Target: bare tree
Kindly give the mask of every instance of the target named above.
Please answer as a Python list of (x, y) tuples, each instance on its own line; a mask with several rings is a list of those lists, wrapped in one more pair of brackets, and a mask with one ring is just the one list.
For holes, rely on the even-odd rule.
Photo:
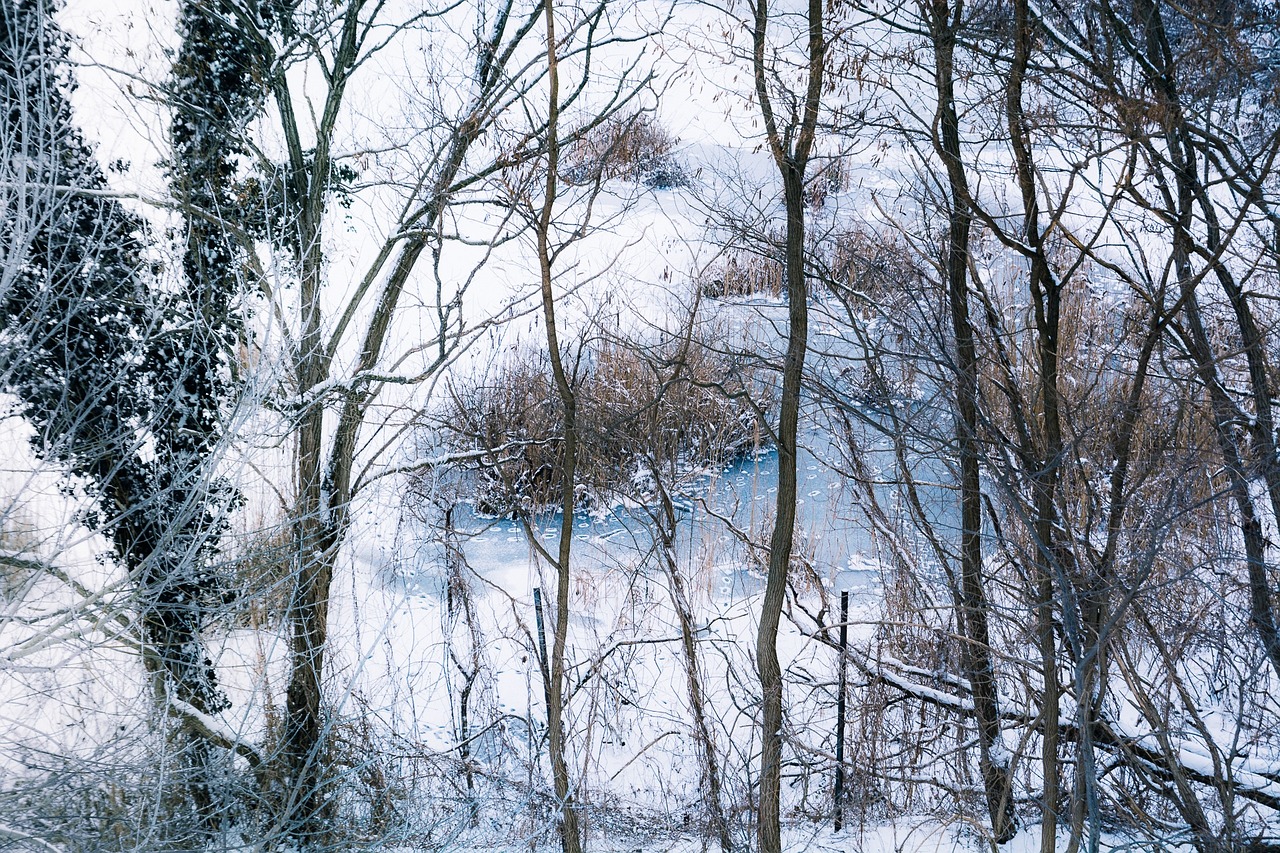
[(554, 267), (560, 247), (552, 244), (560, 161), (559, 129), (561, 101), (555, 7), (549, 1), (545, 3), (545, 39), (549, 98), (546, 125), (546, 165), (544, 189), (535, 232), (540, 280), (540, 297), (548, 354), (555, 387), (562, 408), (560, 508), (561, 514), (558, 549), (552, 564), (557, 574), (552, 646), (547, 674), (548, 746), (558, 810), (558, 827), (564, 853), (581, 853), (582, 841), (575, 795), (571, 788), (565, 748), (565, 666), (570, 608), (571, 561), (578, 472), (578, 401), (574, 383), (564, 364), (555, 312)]
[[(778, 451), (778, 479), (776, 509), (769, 549), (767, 578), (757, 639), (756, 663), (762, 691), (760, 784), (757, 821), (758, 846), (762, 853), (781, 853), (780, 794), (784, 718), (782, 674), (777, 654), (777, 638), (793, 548), (797, 492), (796, 473), (801, 385), (807, 348), (809, 291), (805, 266), (805, 175), (813, 150), (821, 104), (827, 48), (823, 2), (810, 0), (807, 7), (806, 84), (803, 95), (777, 90), (770, 80), (776, 74), (769, 40), (770, 16), (768, 0), (755, 0), (750, 26), (755, 92), (764, 126), (766, 143), (781, 176), (786, 219), (784, 272), (788, 307), (787, 346), (782, 372), (779, 421), (773, 436)], [(774, 111), (775, 99), (785, 99), (782, 112)]]
[(997, 686), (991, 653), (988, 601), (983, 582), (982, 527), (978, 393), (978, 361), (969, 305), (969, 275), (972, 227), (974, 218), (956, 108), (956, 52), (966, 9), (961, 1), (952, 5), (941, 1), (920, 5), (933, 50), (936, 105), (932, 142), (946, 171), (948, 230), (946, 245), (945, 280), (955, 355), (954, 382), (957, 411), (955, 438), (959, 461), (960, 523), (960, 584), (957, 616), (964, 639), (963, 660), (972, 691), (979, 738), (979, 760), (993, 832), (999, 842), (1010, 839), (1017, 828), (1012, 809), (1008, 754), (1001, 744)]
[[(271, 404), (284, 414), (296, 444), (292, 517), (297, 566), (289, 613), (292, 658), (283, 731), (282, 790), (277, 826), (302, 843), (321, 843), (330, 831), (334, 800), (326, 795), (324, 690), (330, 589), (336, 562), (349, 525), (351, 502), (364, 486), (393, 471), (363, 446), (387, 447), (401, 427), (370, 421), (379, 401), (395, 407), (452, 360), (490, 321), (462, 311), (469, 278), (441, 277), (440, 261), (453, 234), (446, 212), (457, 197), (480, 190), (487, 178), (530, 158), (545, 145), (545, 119), (522, 127), (516, 118), (523, 100), (545, 77), (545, 66), (528, 58), (542, 5), (507, 2), (478, 12), (474, 38), (456, 30), (463, 10), (445, 5), (394, 21), (383, 4), (354, 0), (336, 6), (290, 3), (269, 8), (227, 0), (208, 10), (250, 46), (270, 108), (263, 113), (283, 142), (284, 160), (277, 163), (248, 135), (244, 144), (256, 153), (255, 175), (243, 183), (247, 204), (237, 223), (220, 220), (254, 253), (265, 237), (286, 262), (286, 282), (272, 281), (272, 261), (251, 255), (250, 264), (269, 310), (282, 321), (288, 392)], [(415, 132), (416, 139), (378, 152), (346, 151), (341, 133), (356, 109), (349, 96), (351, 82), (378, 56), (419, 30), (470, 44), (475, 62), (455, 90), (424, 93), (434, 112)], [(345, 296), (334, 295), (327, 252), (335, 194), (360, 192), (352, 164), (384, 156), (412, 170), (390, 229)], [(585, 88), (604, 6), (589, 9), (562, 37), (563, 50), (582, 60), (565, 101), (572, 104)], [(392, 353), (397, 317), (421, 275), (435, 295), (425, 314), (429, 337)], [(320, 91), (302, 91), (298, 67), (308, 67), (318, 75)], [(499, 225), (492, 239), (507, 239)], [(483, 137), (502, 144), (476, 145)]]

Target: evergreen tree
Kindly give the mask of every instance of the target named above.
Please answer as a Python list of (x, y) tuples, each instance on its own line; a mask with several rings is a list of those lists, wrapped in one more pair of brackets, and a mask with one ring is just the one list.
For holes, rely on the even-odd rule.
[(186, 221), (180, 294), (170, 303), (178, 332), (162, 339), (166, 351), (158, 360), (172, 369), (165, 386), (174, 389), (175, 399), (157, 425), (157, 445), (167, 457), (165, 469), (179, 481), (168, 486), (190, 501), (189, 489), (204, 490), (196, 502), (204, 513), (190, 528), (195, 535), (219, 529), (220, 510), (237, 497), (227, 481), (205, 475), (205, 461), (216, 452), (225, 435), (223, 416), (226, 403), (235, 396), (238, 384), (232, 356), (244, 325), (239, 307), (243, 249), (220, 223), (239, 219), (235, 159), (242, 154), (241, 132), (257, 108), (253, 56), (239, 29), (227, 25), (221, 14), (234, 17), (233, 9), (187, 1), (182, 7), (178, 24), (182, 45), (171, 74), (173, 102), (171, 184)]
[[(15, 183), (28, 191), (6, 194), (0, 240), (23, 249), (5, 258), (3, 339), (0, 343), (0, 378), (35, 428), (34, 450), (98, 490), (98, 511), (89, 523), (112, 538), (116, 558), (135, 582), (145, 660), (158, 699), (178, 714), (219, 712), (229, 706), (200, 638), (208, 612), (223, 596), (212, 561), (233, 489), (210, 473), (211, 460), (222, 438), (221, 413), (232, 384), (227, 352), (234, 338), (234, 287), (206, 270), (229, 271), (231, 250), (219, 238), (193, 230), (184, 261), (187, 282), (176, 294), (163, 292), (144, 258), (144, 223), (109, 196), (106, 178), (73, 120), (68, 97), (75, 84), (66, 69), (67, 44), (44, 0), (0, 0), (0, 96), (3, 100), (3, 138), (12, 148), (7, 164)], [(188, 733), (182, 748), (192, 774), (187, 786), (207, 822), (214, 804), (207, 777), (209, 746), (198, 734)], [(212, 183), (193, 170), (178, 170), (194, 187)]]

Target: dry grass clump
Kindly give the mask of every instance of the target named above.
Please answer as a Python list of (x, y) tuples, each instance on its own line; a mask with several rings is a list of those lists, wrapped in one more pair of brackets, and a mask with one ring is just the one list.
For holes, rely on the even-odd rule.
[[(576, 483), (582, 504), (605, 503), (621, 495), (644, 500), (652, 473), (724, 465), (756, 443), (757, 406), (767, 405), (768, 390), (756, 369), (740, 357), (699, 345), (642, 351), (614, 343), (598, 343), (585, 354), (577, 374), (579, 444)], [(551, 509), (559, 506), (563, 476), (563, 412), (545, 355), (524, 350), (480, 380), (453, 382), (443, 414), (449, 444), (456, 449), (487, 451), (472, 467), (474, 501), (479, 511), (500, 516)]]
[(824, 208), (829, 197), (848, 191), (851, 186), (851, 169), (845, 157), (837, 156), (824, 163), (822, 168), (813, 173), (806, 182), (803, 190), (805, 203), (815, 212)]
[(475, 382), (457, 381), (450, 384), (444, 418), (447, 425), (447, 441), (457, 449), (488, 451), (475, 468), (475, 500), (477, 509), (487, 514), (506, 515), (521, 507), (551, 506), (559, 492), (560, 441), (564, 423), (547, 358), (540, 353), (524, 352), (497, 367), (492, 374)]
[(43, 563), (39, 555), (42, 533), (34, 521), (22, 509), (9, 506), (8, 510), (0, 514), (0, 600), (19, 595), (43, 569)]
[[(919, 285), (920, 272), (908, 249), (900, 240), (856, 227), (844, 230), (811, 233), (807, 238), (806, 269), (810, 294), (831, 293), (843, 300), (891, 300)], [(781, 298), (785, 288), (784, 235), (781, 231), (770, 233), (760, 245), (726, 248), (721, 260), (707, 267), (698, 277), (698, 285), (703, 297), (718, 299), (761, 297)]]
[(634, 181), (659, 189), (669, 189), (689, 185), (689, 176), (674, 152), (679, 140), (658, 123), (650, 112), (639, 112), (628, 115), (616, 115), (582, 132), (567, 146), (560, 178), (571, 184), (583, 185), (602, 180), (621, 179)]
[(823, 241), (824, 247), (820, 253), (823, 284), (842, 299), (859, 299), (891, 304), (902, 293), (917, 287), (921, 277), (916, 261), (905, 244), (891, 235), (870, 232), (861, 228), (855, 227), (825, 236)]
[(699, 285), (703, 297), (717, 299), (728, 299), (766, 296), (780, 299), (784, 282), (784, 266), (777, 258), (742, 249), (728, 254), (723, 261), (707, 269), (700, 278)]
[(295, 559), (296, 547), (289, 525), (281, 524), (273, 527), (266, 527), (247, 535), (230, 549), (227, 571), (229, 575), (228, 587), (234, 594), (228, 613), (228, 622), (237, 627), (263, 628), (278, 625), (286, 612), (292, 587), (291, 577), (296, 567)]
[[(682, 465), (697, 467), (719, 465), (743, 453), (756, 442), (757, 407), (768, 396), (755, 368), (736, 355), (694, 344), (683, 354), (678, 365), (666, 366), (620, 345), (605, 345), (596, 351), (593, 368), (583, 393), (585, 422), (591, 426), (589, 444), (600, 454), (599, 461), (645, 457), (658, 467), (670, 470)], [(611, 489), (611, 478), (607, 476), (595, 484), (602, 489)]]

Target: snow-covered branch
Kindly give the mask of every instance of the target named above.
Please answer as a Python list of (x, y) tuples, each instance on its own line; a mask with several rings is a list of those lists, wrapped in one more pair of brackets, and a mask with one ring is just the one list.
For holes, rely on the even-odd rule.
[(170, 712), (196, 734), (215, 745), (233, 752), (246, 760), (255, 773), (259, 772), (264, 766), (263, 758), (257, 749), (241, 740), (237, 734), (225, 726), (221, 721), (173, 695), (169, 695), (168, 702)]

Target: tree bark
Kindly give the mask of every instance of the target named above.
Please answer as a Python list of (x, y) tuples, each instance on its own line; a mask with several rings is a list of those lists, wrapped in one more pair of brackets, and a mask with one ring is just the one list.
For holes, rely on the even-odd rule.
[(1032, 49), (1032, 28), (1027, 0), (1014, 0), (1014, 51), (1006, 93), (1007, 122), (1023, 209), (1023, 241), (1029, 248), (1028, 284), (1034, 307), (1034, 320), (1036, 328), (1042, 427), (1042, 452), (1027, 454), (1038, 463), (1031, 475), (1033, 494), (1033, 523), (1036, 552), (1035, 580), (1036, 626), (1043, 683), (1042, 810), (1041, 853), (1053, 853), (1056, 849), (1059, 729), (1059, 691), (1053, 614), (1055, 575), (1062, 576), (1063, 567), (1056, 535), (1055, 494), (1064, 451), (1058, 385), (1058, 348), (1061, 307), (1061, 286), (1050, 269), (1042, 235), (1030, 136), (1022, 106), (1023, 88)]
[(781, 853), (780, 791), (783, 737), (783, 679), (777, 652), (777, 639), (793, 545), (797, 490), (798, 421), (808, 334), (808, 289), (804, 265), (805, 227), (804, 175), (811, 155), (820, 105), (826, 54), (822, 1), (812, 0), (808, 3), (808, 77), (802, 117), (791, 116), (791, 123), (782, 129), (775, 116), (767, 82), (766, 43), (769, 16), (767, 0), (757, 0), (753, 25), (753, 67), (757, 97), (765, 127), (766, 140), (781, 175), (786, 216), (784, 269), (788, 307), (788, 336), (782, 371), (779, 423), (777, 428), (778, 480), (774, 525), (770, 540), (766, 583), (757, 637), (756, 662), (762, 693), (760, 783), (756, 835), (761, 853)]
[(548, 749), (559, 813), (559, 832), (564, 853), (581, 853), (582, 843), (575, 796), (569, 775), (565, 744), (564, 705), (565, 662), (570, 603), (570, 567), (576, 488), (578, 432), (577, 417), (577, 395), (564, 367), (559, 345), (553, 288), (553, 261), (550, 237), (556, 200), (559, 162), (559, 76), (554, 6), (551, 0), (544, 3), (549, 97), (547, 128), (547, 169), (545, 190), (536, 232), (541, 288), (541, 304), (550, 361), (555, 385), (564, 413), (562, 442), (561, 525), (555, 568), (557, 581), (548, 695)]
[(975, 338), (968, 307), (968, 274), (970, 234), (973, 216), (963, 162), (954, 91), (954, 56), (963, 5), (958, 0), (953, 10), (945, 0), (932, 0), (925, 10), (934, 50), (937, 105), (934, 144), (946, 167), (949, 195), (947, 255), (945, 265), (947, 295), (955, 350), (956, 446), (960, 469), (961, 530), (960, 535), (961, 588), (958, 615), (964, 638), (963, 662), (973, 695), (979, 742), (979, 762), (994, 838), (1001, 843), (1010, 839), (1017, 830), (1012, 808), (1012, 784), (1007, 755), (1001, 744), (996, 681), (990, 650), (987, 600), (983, 584), (982, 527), (978, 393), (978, 371)]

